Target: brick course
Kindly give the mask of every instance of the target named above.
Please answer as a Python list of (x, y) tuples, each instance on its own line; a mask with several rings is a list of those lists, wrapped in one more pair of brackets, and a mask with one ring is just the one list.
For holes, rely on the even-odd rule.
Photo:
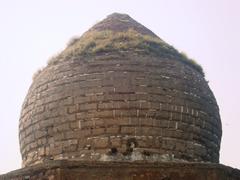
[(47, 161), (40, 165), (29, 167), (14, 171), (4, 175), (0, 175), (0, 180), (25, 180), (29, 179), (34, 180), (44, 179), (53, 180), (61, 180), (65, 179), (70, 180), (78, 180), (82, 179), (87, 180), (132, 180), (157, 180), (155, 179), (164, 180), (240, 180), (240, 171), (220, 164), (208, 163), (173, 163), (169, 162), (161, 163), (152, 163), (138, 162), (132, 163), (120, 162), (96, 162), (70, 161), (63, 160), (59, 161)]

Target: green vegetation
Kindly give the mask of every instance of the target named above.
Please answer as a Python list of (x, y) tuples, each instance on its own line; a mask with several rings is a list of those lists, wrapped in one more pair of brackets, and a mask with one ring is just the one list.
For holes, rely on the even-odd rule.
[(81, 38), (77, 39), (75, 38), (71, 40), (68, 47), (63, 53), (65, 55), (74, 53), (76, 56), (76, 54), (81, 55), (93, 54), (102, 52), (115, 51), (127, 51), (130, 49), (142, 50), (147, 51), (156, 51), (157, 49), (160, 44), (162, 48), (168, 45), (161, 40), (162, 39), (156, 38), (151, 36), (143, 35), (131, 29), (129, 31), (125, 32), (102, 31), (95, 31), (89, 32), (82, 36)]
[(140, 53), (149, 54), (154, 54), (163, 57), (171, 59), (172, 58), (177, 58), (183, 62), (190, 65), (197, 70), (203, 74), (202, 67), (193, 60), (188, 58), (184, 53), (180, 53), (174, 48), (163, 41), (159, 38), (148, 35), (144, 35), (132, 29), (125, 32), (101, 31), (92, 31), (85, 33), (82, 37), (78, 38), (73, 38), (68, 44), (67, 48), (61, 53), (56, 57), (52, 58), (48, 63), (53, 63), (61, 59), (65, 59), (73, 57), (86, 56), (92, 56), (99, 53), (116, 52), (123, 52), (132, 51)]
[(201, 65), (200, 65), (193, 59), (189, 58), (185, 52), (181, 52), (180, 55), (182, 56), (183, 60), (183, 61), (187, 61), (185, 62), (190, 65), (200, 72), (204, 75), (204, 72)]

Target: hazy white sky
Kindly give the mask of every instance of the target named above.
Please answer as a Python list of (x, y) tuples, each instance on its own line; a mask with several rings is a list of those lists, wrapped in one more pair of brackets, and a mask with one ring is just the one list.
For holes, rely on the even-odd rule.
[(45, 65), (49, 58), (64, 48), (69, 39), (75, 35), (80, 35), (94, 24), (113, 12), (117, 12), (126, 13), (150, 29), (158, 35), (164, 40), (178, 49), (185, 52), (203, 66), (208, 80), (220, 107), (223, 127), (223, 133), (220, 162), (234, 167), (240, 168), (240, 119), (239, 121), (240, 113), (239, 107), (240, 99), (240, 83), (239, 81), (240, 73), (239, 69), (240, 65), (240, 0), (113, 0), (89, 0), (85, 1), (81, 0), (45, 0), (37, 1), (29, 0), (0, 0), (0, 80), (1, 84), (0, 93), (0, 174), (21, 167), (21, 157), (19, 152), (18, 137), (18, 124), (21, 105), (31, 83), (32, 74), (39, 68)]

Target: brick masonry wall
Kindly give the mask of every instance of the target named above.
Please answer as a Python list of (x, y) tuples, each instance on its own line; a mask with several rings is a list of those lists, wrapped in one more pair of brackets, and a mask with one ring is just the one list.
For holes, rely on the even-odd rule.
[(21, 152), (23, 160), (23, 167), (43, 162), (50, 159), (76, 159), (94, 161), (133, 161), (137, 160), (160, 161), (191, 161), (218, 162), (221, 136), (221, 124), (218, 107), (215, 98), (203, 76), (191, 67), (177, 60), (160, 58), (151, 56), (130, 54), (127, 53), (123, 55), (115, 54), (100, 55), (93, 57), (82, 57), (78, 59), (70, 59), (55, 64), (49, 65), (36, 77), (30, 88), (23, 105), (19, 127), (19, 135)]
[(41, 179), (56, 180), (118, 180), (177, 180), (240, 180), (240, 171), (229, 167), (218, 164), (196, 163), (154, 163), (136, 162), (132, 163), (108, 162), (98, 162), (68, 161), (57, 161), (47, 162), (43, 164), (22, 169), (15, 171), (9, 173), (4, 175), (0, 175), (0, 180), (37, 180)]

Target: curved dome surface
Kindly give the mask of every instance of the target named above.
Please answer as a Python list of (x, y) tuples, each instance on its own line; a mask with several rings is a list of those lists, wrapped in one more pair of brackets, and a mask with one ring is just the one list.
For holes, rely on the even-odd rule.
[(92, 161), (134, 161), (138, 160), (155, 161), (180, 161), (203, 162), (218, 162), (221, 137), (221, 123), (218, 106), (199, 65), (196, 64), (179, 53), (172, 47), (159, 38), (152, 32), (128, 16), (121, 14), (112, 14), (85, 33), (82, 37), (72, 40), (64, 51), (50, 61), (48, 65), (35, 77), (23, 104), (19, 127), (20, 148), (23, 160), (23, 166), (28, 166), (48, 160), (63, 159), (74, 159)]

